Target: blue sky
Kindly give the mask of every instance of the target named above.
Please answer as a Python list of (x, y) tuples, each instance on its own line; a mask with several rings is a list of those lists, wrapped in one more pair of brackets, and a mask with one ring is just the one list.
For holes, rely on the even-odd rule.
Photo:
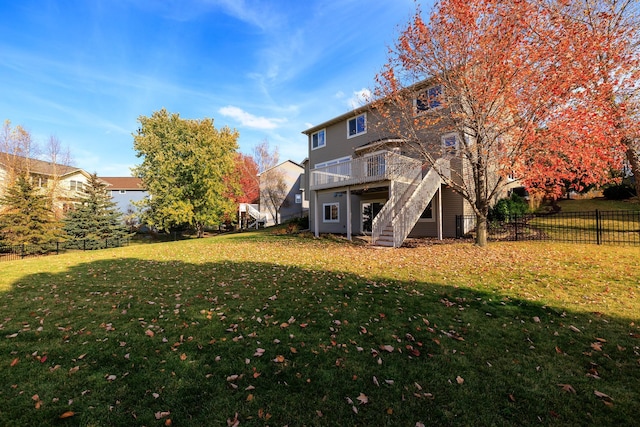
[[(307, 144), (302, 131), (350, 110), (361, 92), (373, 87), (374, 77), (386, 60), (388, 50), (415, 10), (414, 0), (24, 0), (17, 1), (0, 0), (0, 121), (8, 120), (29, 130), (37, 143), (44, 144), (52, 134), (70, 148), (74, 165), (102, 176), (129, 176), (131, 167), (139, 162), (133, 149), (132, 134), (137, 128), (139, 115), (149, 116), (163, 107), (186, 118), (213, 117), (217, 128), (227, 125), (240, 131), (240, 151), (250, 154), (255, 145), (266, 139), (280, 150), (282, 160), (300, 161), (306, 156)], [(422, 2), (426, 11), (431, 2)]]

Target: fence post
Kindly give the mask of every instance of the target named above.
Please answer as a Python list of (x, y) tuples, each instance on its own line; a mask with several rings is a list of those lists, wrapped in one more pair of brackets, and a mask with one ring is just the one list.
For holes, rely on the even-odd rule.
[(514, 220), (514, 225), (515, 241), (518, 241), (518, 216), (517, 214), (513, 216)]
[(21, 258), (24, 258), (25, 256), (25, 246), (24, 242), (21, 246)]
[(596, 241), (597, 245), (601, 245), (601, 223), (600, 219), (599, 210), (597, 209), (595, 210), (596, 224)]

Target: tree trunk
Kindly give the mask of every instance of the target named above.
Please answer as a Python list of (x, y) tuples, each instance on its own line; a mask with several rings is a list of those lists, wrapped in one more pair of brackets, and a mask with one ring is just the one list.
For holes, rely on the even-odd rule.
[(625, 144), (627, 148), (626, 152), (626, 156), (632, 171), (634, 178), (636, 196), (640, 197), (640, 155), (635, 148), (633, 142), (625, 140)]
[(204, 225), (201, 223), (197, 223), (196, 226), (197, 234), (197, 238), (201, 238), (204, 237)]
[(475, 242), (477, 246), (482, 247), (486, 247), (487, 245), (488, 234), (487, 225), (487, 216), (478, 214), (476, 216), (476, 237)]

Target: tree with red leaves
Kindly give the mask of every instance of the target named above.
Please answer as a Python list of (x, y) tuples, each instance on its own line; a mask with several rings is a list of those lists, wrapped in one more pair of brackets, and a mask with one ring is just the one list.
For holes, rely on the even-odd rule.
[(238, 153), (236, 160), (236, 172), (239, 177), (239, 184), (242, 194), (237, 197), (236, 201), (239, 203), (258, 203), (260, 194), (258, 172), (258, 167), (252, 156), (241, 153)]
[[(617, 166), (622, 147), (607, 113), (600, 111), (605, 102), (597, 91), (598, 99), (589, 104), (589, 88), (593, 86), (594, 71), (586, 69), (585, 50), (595, 47), (596, 38), (587, 44), (581, 26), (570, 18), (568, 2), (562, 0), (543, 2), (532, 0), (508, 2), (497, 0), (441, 0), (435, 7), (428, 22), (423, 21), (420, 7), (390, 52), (390, 60), (378, 76), (373, 107), (381, 119), (377, 124), (404, 141), (406, 146), (419, 152), (427, 166), (433, 166), (438, 158), (448, 154), (452, 162), (451, 175), (442, 172), (443, 181), (463, 197), (475, 212), (477, 221), (476, 243), (483, 247), (487, 241), (487, 216), (491, 205), (502, 196), (514, 177), (530, 186), (574, 182), (599, 185), (609, 179), (609, 168)], [(416, 111), (417, 102), (429, 105), (433, 101), (419, 98), (425, 87), (438, 87), (434, 94), (438, 108)], [(450, 133), (456, 136), (455, 151), (443, 150), (442, 141), (433, 135)], [(620, 42), (615, 39), (608, 46), (613, 49)]]

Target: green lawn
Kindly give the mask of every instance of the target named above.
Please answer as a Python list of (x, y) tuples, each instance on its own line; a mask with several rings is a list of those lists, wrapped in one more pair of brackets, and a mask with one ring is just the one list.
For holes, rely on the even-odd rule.
[(484, 249), (462, 243), (384, 250), (327, 239), (280, 235), (263, 231), (203, 239), (145, 245), (0, 263), (0, 400), (0, 425), (162, 426), (307, 425), (415, 426), (419, 425), (635, 425), (640, 411), (640, 248), (538, 243), (495, 243)]
[(573, 212), (592, 211), (599, 210), (604, 211), (621, 210), (640, 211), (640, 201), (636, 198), (625, 200), (609, 200), (602, 198), (595, 198), (593, 199), (561, 200), (557, 203), (561, 208), (563, 212)]

